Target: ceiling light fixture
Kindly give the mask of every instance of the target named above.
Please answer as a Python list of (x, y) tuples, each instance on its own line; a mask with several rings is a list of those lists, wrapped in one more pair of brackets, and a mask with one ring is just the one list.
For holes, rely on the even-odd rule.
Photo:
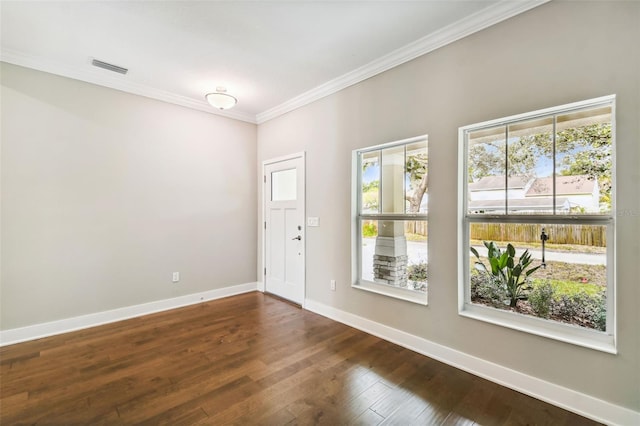
[(223, 87), (217, 87), (215, 92), (205, 95), (206, 100), (214, 107), (219, 109), (224, 110), (232, 108), (237, 103), (237, 99), (233, 96), (226, 93), (226, 89)]

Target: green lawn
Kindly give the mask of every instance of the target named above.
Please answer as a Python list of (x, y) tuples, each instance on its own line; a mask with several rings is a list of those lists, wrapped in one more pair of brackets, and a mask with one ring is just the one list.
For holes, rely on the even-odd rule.
[[(590, 288), (596, 289), (606, 286), (606, 267), (603, 265), (596, 265), (580, 264), (551, 261), (547, 261), (547, 268), (539, 268), (529, 277), (533, 280), (540, 280), (545, 279), (553, 282), (566, 283), (560, 287), (568, 288), (569, 283), (577, 289), (583, 288), (589, 293), (596, 290), (586, 290)], [(475, 270), (475, 256), (470, 255), (470, 264), (471, 270)], [(481, 261), (488, 267), (489, 263), (487, 258), (481, 256)]]
[(532, 279), (532, 284), (534, 288), (546, 282), (549, 282), (553, 288), (556, 299), (563, 295), (572, 296), (580, 293), (584, 293), (590, 296), (596, 296), (602, 291), (603, 287), (593, 284), (572, 281), (556, 280), (546, 280), (538, 278)]

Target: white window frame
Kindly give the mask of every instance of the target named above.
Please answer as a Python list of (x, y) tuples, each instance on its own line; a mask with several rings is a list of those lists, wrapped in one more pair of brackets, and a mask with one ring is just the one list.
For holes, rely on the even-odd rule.
[[(459, 315), (541, 336), (613, 354), (617, 353), (616, 345), (615, 238), (615, 207), (616, 199), (615, 160), (615, 95), (602, 97), (478, 123), (459, 128), (458, 189), (458, 221), (459, 225), (458, 258), (458, 284)], [(468, 165), (468, 149), (467, 134), (480, 129), (566, 113), (576, 110), (600, 106), (611, 106), (612, 162), (612, 200), (611, 211), (606, 214), (562, 215), (548, 215), (490, 214), (469, 214), (467, 209), (468, 195), (467, 181)], [(472, 303), (470, 299), (470, 227), (471, 223), (528, 223), (543, 224), (547, 223), (590, 224), (607, 226), (607, 307), (606, 332), (597, 331), (572, 325)]]
[(429, 226), (428, 214), (415, 214), (411, 213), (397, 214), (364, 214), (360, 211), (362, 204), (361, 196), (362, 180), (362, 174), (361, 155), (370, 152), (425, 141), (428, 150), (428, 134), (355, 150), (352, 153), (352, 232), (352, 288), (374, 293), (423, 305), (428, 305), (428, 283), (426, 293), (407, 289), (399, 288), (362, 279), (362, 247), (361, 224), (363, 220), (427, 220), (427, 230)]

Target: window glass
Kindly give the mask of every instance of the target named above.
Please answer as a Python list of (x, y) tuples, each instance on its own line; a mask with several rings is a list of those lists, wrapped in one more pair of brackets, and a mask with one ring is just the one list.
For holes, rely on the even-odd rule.
[(405, 170), (406, 202), (405, 209), (406, 213), (426, 213), (428, 204), (428, 162), (427, 147), (423, 141), (418, 143), (410, 144), (406, 146)]
[(363, 220), (361, 228), (361, 263), (362, 279), (389, 286), (424, 292), (427, 288), (427, 220)]
[[(479, 254), (470, 256), (470, 298), (472, 303), (478, 304), (601, 331), (606, 331), (607, 305), (607, 265), (606, 244), (607, 226), (600, 225), (509, 223), (471, 223), (470, 228), (470, 248)], [(526, 255), (530, 256), (530, 261), (517, 281), (511, 287), (504, 278), (517, 266)], [(491, 261), (491, 257), (498, 258), (506, 252), (508, 243), (515, 248), (512, 267), (507, 261), (501, 269), (498, 261)], [(501, 253), (488, 254), (492, 242)], [(545, 239), (543, 248), (542, 239), (543, 234)], [(492, 269), (492, 262), (498, 265)], [(533, 271), (527, 276), (527, 271)]]
[(396, 146), (381, 150), (382, 176), (382, 198), (381, 202), (382, 206), (381, 213), (404, 213), (404, 180), (405, 158), (404, 146)]
[(296, 200), (297, 196), (296, 187), (297, 172), (295, 168), (291, 169), (273, 172), (271, 175), (272, 179), (272, 201), (289, 201)]
[[(508, 201), (507, 199), (508, 212), (514, 214), (553, 214), (553, 195), (551, 182), (553, 178), (553, 117), (546, 117), (514, 123), (507, 126), (509, 138), (507, 144), (508, 160), (507, 169)], [(552, 191), (541, 196), (533, 192), (532, 188), (543, 187)]]
[(611, 107), (603, 107), (562, 114), (557, 117), (556, 141), (556, 165), (555, 186), (557, 201), (556, 205), (557, 213), (583, 214), (606, 213), (611, 211), (612, 157), (611, 114)]
[(468, 184), (468, 209), (469, 213), (505, 214), (506, 202), (505, 194), (506, 188), (506, 180), (505, 176), (506, 160), (505, 152), (506, 148), (506, 127), (502, 125), (496, 127), (470, 132), (468, 136), (468, 168), (467, 172)]
[(425, 304), (427, 288), (427, 261), (428, 161), (427, 138), (423, 136), (353, 152), (359, 186), (354, 186), (355, 199), (359, 200), (354, 221), (354, 237), (356, 250), (353, 254), (353, 270), (357, 272), (353, 283), (355, 287), (394, 297)]
[(371, 151), (363, 154), (361, 158), (361, 167), (360, 171), (362, 184), (361, 189), (361, 211), (364, 213), (379, 213), (380, 187), (380, 151)]

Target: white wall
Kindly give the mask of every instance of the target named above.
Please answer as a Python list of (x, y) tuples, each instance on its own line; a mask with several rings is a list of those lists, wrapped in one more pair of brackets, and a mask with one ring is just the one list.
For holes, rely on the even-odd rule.
[[(307, 216), (320, 216), (320, 228), (307, 228), (307, 297), (313, 301), (375, 321), (520, 372), (640, 412), (640, 341), (639, 322), (640, 287), (639, 239), (640, 231), (639, 156), (640, 78), (640, 2), (551, 2), (302, 108), (258, 126), (258, 164), (263, 160), (303, 150), (307, 152)], [(460, 126), (610, 94), (617, 94), (617, 130), (618, 218), (617, 259), (618, 355), (612, 355), (458, 316), (457, 251), (457, 130)], [(429, 307), (425, 307), (351, 288), (350, 194), (351, 150), (428, 133), (430, 162)], [(337, 279), (338, 291), (330, 292), (329, 279)]]
[[(255, 281), (256, 209), (256, 125), (249, 124), (12, 65), (2, 64), (1, 119), (2, 224), (1, 329), (6, 330)], [(182, 273), (179, 284), (170, 283), (173, 270)]]

